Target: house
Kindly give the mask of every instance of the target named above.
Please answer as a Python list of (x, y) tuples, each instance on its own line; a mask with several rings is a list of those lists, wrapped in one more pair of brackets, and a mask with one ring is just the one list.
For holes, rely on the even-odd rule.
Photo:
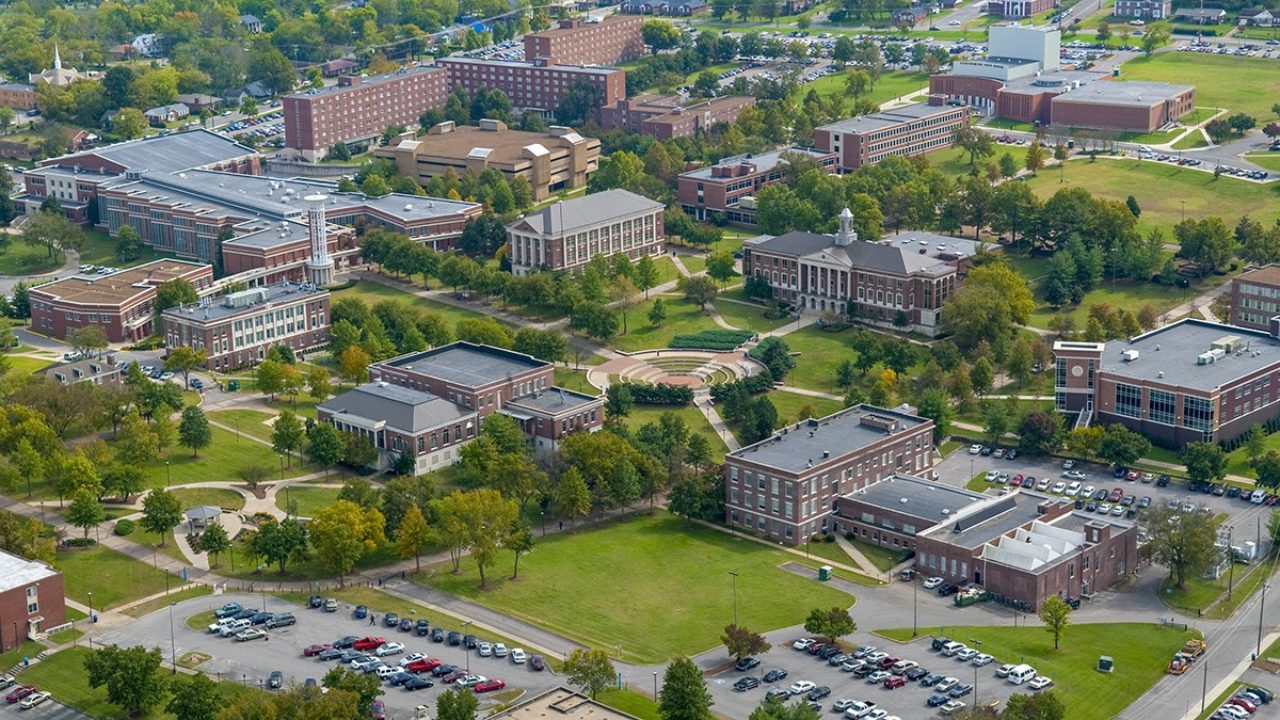
[(1215, 24), (1225, 22), (1227, 17), (1225, 10), (1221, 8), (1206, 7), (1204, 8), (1183, 8), (1175, 10), (1172, 17), (1176, 20), (1192, 23)]
[(190, 94), (178, 94), (176, 101), (187, 106), (191, 113), (199, 113), (206, 109), (213, 111), (218, 109), (222, 105), (222, 100), (218, 97), (206, 94), (194, 93)]
[(189, 116), (190, 110), (185, 104), (179, 103), (175, 103), (148, 109), (144, 113), (149, 123), (155, 126), (162, 126), (169, 122), (172, 122)]
[(257, 17), (251, 14), (244, 14), (239, 16), (239, 21), (249, 34), (260, 34), (263, 30), (263, 22)]
[(897, 10), (893, 12), (893, 19), (895, 23), (904, 23), (910, 25), (914, 25), (923, 21), (931, 14), (936, 11), (930, 7), (916, 5), (910, 7)]
[(44, 70), (39, 73), (32, 73), (28, 75), (28, 83), (32, 85), (38, 85), (42, 83), (56, 87), (65, 87), (78, 80), (89, 79), (88, 75), (81, 73), (74, 68), (64, 69), (61, 62), (59, 48), (55, 45), (53, 68)]
[(347, 58), (340, 58), (328, 61), (320, 65), (321, 72), (323, 77), (337, 77), (351, 74), (360, 68), (360, 64), (354, 60)]
[(145, 33), (134, 37), (130, 44), (134, 49), (137, 54), (143, 57), (156, 57), (163, 54), (163, 47), (161, 38), (156, 33)]
[(710, 7), (705, 0), (632, 0), (624, 3), (620, 6), (620, 12), (630, 14), (655, 15), (678, 17), (689, 17), (703, 14), (709, 11)]
[(243, 103), (245, 99), (251, 98), (257, 101), (265, 100), (271, 97), (275, 94), (270, 87), (260, 81), (255, 81), (231, 91), (223, 95), (223, 101), (228, 104), (237, 107)]
[(64, 385), (86, 382), (113, 387), (119, 386), (123, 381), (121, 366), (116, 363), (115, 355), (107, 355), (103, 358), (94, 358), (56, 365), (45, 369), (41, 373), (47, 378)]
[(1280, 26), (1280, 11), (1273, 11), (1266, 8), (1255, 7), (1242, 10), (1237, 17), (1237, 21), (1239, 25), (1250, 25), (1258, 27), (1273, 27)]

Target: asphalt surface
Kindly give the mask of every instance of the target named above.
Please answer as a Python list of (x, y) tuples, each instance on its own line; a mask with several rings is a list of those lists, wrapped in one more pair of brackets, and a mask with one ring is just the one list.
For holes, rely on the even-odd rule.
[[(507, 659), (483, 658), (458, 646), (434, 643), (429, 639), (353, 619), (351, 605), (341, 604), (337, 613), (305, 609), (274, 597), (237, 594), (220, 594), (188, 600), (172, 607), (172, 624), (168, 608), (148, 615), (122, 629), (103, 634), (96, 642), (126, 646), (137, 645), (160, 648), (167, 664), (174, 655), (180, 659), (191, 651), (212, 656), (198, 668), (218, 679), (264, 686), (272, 670), (284, 672), (286, 686), (304, 683), (310, 677), (319, 681), (336, 662), (323, 662), (301, 655), (302, 648), (314, 643), (330, 643), (344, 635), (375, 635), (405, 643), (405, 653), (422, 652), (459, 667), (469, 667), (473, 673), (506, 680), (508, 688), (518, 688), (537, 694), (560, 684), (561, 680), (552, 672), (532, 672), (527, 665), (514, 665)], [(240, 642), (186, 627), (188, 617), (215, 609), (232, 600), (250, 607), (264, 607), (271, 612), (294, 612), (298, 624), (268, 631), (269, 640)], [(411, 718), (415, 707), (425, 704), (432, 708), (444, 685), (437, 682), (435, 687), (412, 692), (388, 685), (383, 686), (388, 719)], [(481, 695), (481, 710), (492, 703), (491, 696)], [(388, 656), (387, 664), (398, 664), (403, 655)]]
[[(11, 704), (0, 702), (0, 717), (9, 720), (65, 720), (91, 720), (91, 717), (73, 708), (57, 703), (56, 696), (37, 706), (26, 710), (21, 709), (17, 703)], [(21, 684), (21, 676), (18, 683)]]

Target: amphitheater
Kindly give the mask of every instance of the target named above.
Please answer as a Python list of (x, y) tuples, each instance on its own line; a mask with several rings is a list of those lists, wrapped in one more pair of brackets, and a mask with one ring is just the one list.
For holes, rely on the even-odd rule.
[(764, 371), (763, 367), (740, 351), (723, 352), (666, 349), (640, 352), (613, 359), (601, 365), (588, 369), (587, 381), (602, 391), (615, 382), (638, 382), (687, 386), (696, 390), (750, 376)]

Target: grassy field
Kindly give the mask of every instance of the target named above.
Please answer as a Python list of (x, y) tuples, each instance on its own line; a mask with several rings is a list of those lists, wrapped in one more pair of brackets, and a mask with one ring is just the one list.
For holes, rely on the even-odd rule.
[[(482, 313), (445, 304), (425, 298), (418, 297), (407, 292), (410, 288), (406, 286), (406, 291), (371, 281), (362, 280), (357, 282), (350, 288), (333, 292), (333, 301), (345, 297), (359, 297), (370, 305), (383, 300), (390, 300), (409, 304), (445, 317), (451, 324), (456, 324), (459, 320), (483, 317)], [(412, 289), (419, 289), (416, 284)]]
[(177, 496), (184, 509), (205, 505), (209, 505), (227, 509), (240, 510), (245, 506), (245, 497), (238, 492), (224, 488), (179, 488), (171, 491), (173, 495)]
[(298, 516), (311, 517), (320, 510), (336, 502), (340, 489), (324, 487), (315, 488), (309, 487), (290, 487), (288, 493), (281, 491), (276, 494), (276, 505), (280, 510), (288, 511), (287, 502), (296, 503)]
[(119, 261), (116, 250), (117, 241), (104, 232), (95, 230), (83, 230), (84, 240), (78, 249), (81, 264), (90, 265), (105, 265), (117, 267), (128, 267), (148, 262), (165, 255), (150, 247), (142, 246), (137, 260), (125, 263)]
[(586, 371), (581, 371), (564, 368), (555, 368), (555, 385), (561, 387), (594, 396), (601, 392), (587, 381)]
[[(616, 349), (629, 352), (668, 347), (672, 338), (680, 334), (691, 334), (718, 327), (706, 313), (694, 303), (684, 302), (679, 295), (661, 295), (666, 311), (666, 317), (661, 326), (656, 327), (649, 323), (647, 316), (653, 303), (659, 296), (654, 294), (650, 300), (637, 303), (628, 313), (628, 332), (624, 335), (616, 335), (610, 343)], [(619, 316), (619, 328), (621, 331), (621, 317)]]
[[(1151, 305), (1161, 312), (1177, 306), (1186, 298), (1195, 297), (1195, 288), (1184, 290), (1150, 282), (1136, 282), (1120, 278), (1113, 287), (1109, 281), (1086, 293), (1080, 305), (1056, 308), (1046, 303), (1037, 295), (1037, 305), (1028, 322), (1032, 327), (1047, 328), (1050, 321), (1058, 312), (1064, 312), (1075, 320), (1077, 328), (1083, 329), (1088, 321), (1088, 308), (1097, 304), (1108, 304), (1116, 308), (1125, 308), (1135, 311), (1145, 305)], [(1215, 278), (1209, 277), (1211, 285)]]
[(1188, 134), (1173, 144), (1171, 147), (1176, 150), (1188, 150), (1207, 146), (1208, 142), (1205, 138), (1202, 132), (1196, 131)]
[(0, 274), (18, 276), (40, 274), (56, 269), (65, 261), (65, 256), (60, 252), (55, 252), (54, 256), (50, 258), (45, 247), (28, 244), (20, 240), (12, 241), (8, 248), (0, 252)]
[(157, 597), (127, 608), (122, 612), (130, 617), (139, 618), (156, 611), (164, 609), (171, 603), (180, 602), (194, 598), (212, 594), (213, 590), (209, 585), (192, 585), (184, 589), (171, 593), (167, 596)]
[(1095, 196), (1124, 202), (1129, 195), (1134, 195), (1142, 210), (1138, 228), (1144, 232), (1159, 225), (1171, 233), (1171, 227), (1182, 219), (1183, 200), (1187, 218), (1218, 215), (1232, 223), (1242, 215), (1248, 214), (1264, 225), (1270, 225), (1280, 218), (1280, 197), (1274, 185), (1261, 185), (1224, 176), (1215, 180), (1212, 174), (1168, 164), (1133, 160), (1097, 160), (1076, 159), (1068, 163), (1065, 173), (1065, 184), (1060, 184), (1057, 171), (1047, 171), (1026, 182), (1039, 196), (1047, 198), (1061, 188), (1075, 184), (1089, 189)]
[[(1280, 74), (1275, 71), (1275, 61), (1271, 59), (1179, 52), (1170, 52), (1132, 59), (1121, 66), (1121, 79), (1161, 81), (1196, 86), (1196, 101), (1198, 105), (1225, 108), (1233, 112), (1244, 112), (1260, 119), (1271, 117), (1270, 106), (1280, 94)], [(1223, 78), (1231, 78), (1231, 82), (1224, 82)]]
[(889, 572), (903, 558), (903, 551), (887, 548), (860, 540), (855, 539), (849, 542), (882, 572)]
[(7, 670), (20, 662), (23, 657), (34, 657), (46, 648), (44, 644), (37, 642), (28, 640), (15, 648), (12, 648), (0, 655), (0, 669)]
[(626, 427), (633, 432), (646, 423), (657, 422), (664, 412), (672, 412), (685, 421), (690, 430), (706, 436), (711, 452), (712, 462), (723, 462), (724, 455), (728, 449), (723, 439), (715, 432), (702, 412), (691, 405), (680, 407), (645, 405), (635, 405), (625, 420)]
[(1185, 589), (1174, 588), (1172, 581), (1167, 578), (1160, 585), (1161, 599), (1169, 606), (1193, 617), (1221, 620), (1228, 617), (1255, 592), (1274, 572), (1276, 563), (1272, 560), (1251, 565), (1235, 564), (1234, 577), (1229, 573), (1217, 580), (1200, 577), (1189, 578)]
[[(112, 607), (164, 591), (166, 587), (166, 573), (155, 569), (151, 564), (134, 559), (122, 553), (103, 547), (96, 547), (91, 549), (59, 552), (56, 563), (64, 576), (67, 597), (85, 605), (89, 604), (89, 593), (93, 595), (92, 606), (99, 610)], [(180, 579), (172, 577), (168, 585), (174, 588), (182, 587)]]
[(267, 422), (276, 416), (274, 414), (257, 410), (236, 409), (212, 411), (208, 413), (209, 420), (217, 422), (240, 433), (252, 436), (270, 442), (272, 435), (272, 426)]
[[(928, 153), (924, 156), (932, 167), (949, 176), (965, 176), (969, 174), (970, 168), (968, 160), (968, 155), (965, 151), (954, 148), (945, 148)], [(993, 157), (997, 161), (1002, 153), (1011, 151), (1001, 147)]]
[(662, 662), (678, 652), (691, 655), (719, 645), (720, 628), (733, 617), (733, 591), (728, 572), (739, 572), (736, 584), (742, 624), (761, 632), (802, 622), (811, 607), (850, 606), (853, 597), (777, 568), (787, 554), (661, 513), (584, 532), (558, 535), (544, 540), (521, 563), (522, 580), (514, 582), (506, 580), (510, 554), (502, 552), (490, 574), (490, 590), (479, 591), (475, 568), (465, 559), (461, 575), (450, 574), (447, 566), (434, 568), (415, 580), (462, 596), (600, 648), (620, 649), (624, 659), (635, 662)]
[[(929, 82), (927, 73), (915, 71), (890, 71), (884, 73), (866, 98), (878, 105), (898, 97), (926, 88)], [(797, 98), (803, 98), (812, 88), (820, 95), (838, 94), (843, 95), (845, 91), (845, 79), (842, 73), (823, 77), (801, 85), (797, 91)]]
[[(272, 472), (279, 472), (279, 456), (268, 446), (246, 438), (237, 438), (234, 432), (211, 426), (213, 439), (210, 445), (200, 450), (198, 457), (193, 457), (189, 449), (177, 447), (170, 450), (168, 458), (172, 484), (177, 485), (214, 480), (233, 480), (237, 469), (251, 465), (261, 466)], [(160, 487), (166, 484), (166, 466), (162, 461), (144, 469), (145, 484), (149, 487)], [(285, 470), (285, 476), (290, 477), (314, 471), (314, 467), (305, 467), (295, 460), (293, 468)]]
[(783, 425), (800, 421), (800, 410), (808, 407), (812, 412), (812, 417), (821, 418), (843, 409), (843, 402), (824, 398), (817, 398), (779, 390), (774, 390), (766, 394), (777, 410), (779, 422)]
[(1245, 159), (1258, 166), (1274, 172), (1280, 172), (1280, 153), (1265, 153), (1261, 154), (1254, 154), (1246, 155)]
[[(1183, 631), (1171, 626), (1128, 623), (1124, 624), (1073, 624), (1067, 628), (1059, 650), (1054, 650), (1052, 636), (1041, 627), (965, 627), (921, 628), (921, 639), (931, 632), (953, 638), (972, 646), (974, 639), (982, 641), (982, 651), (994, 655), (996, 663), (1029, 663), (1040, 674), (1051, 678), (1071, 720), (1108, 720), (1117, 716), (1162, 676), (1168, 659), (1190, 638), (1200, 636), (1197, 631)], [(1115, 659), (1115, 671), (1108, 674), (1096, 672), (1095, 667), (1099, 654), (1109, 655)], [(911, 638), (910, 627), (891, 630), (876, 630), (877, 634), (905, 641)]]
[(837, 365), (845, 358), (854, 359), (856, 354), (849, 345), (852, 332), (826, 332), (812, 325), (784, 336), (791, 351), (801, 353), (796, 359), (797, 364), (785, 380), (786, 384), (808, 389), (829, 392), (839, 392), (835, 385)]
[(650, 696), (625, 688), (621, 689), (611, 688), (600, 693), (596, 698), (599, 702), (644, 720), (659, 720), (658, 705)]
[(716, 309), (726, 322), (738, 328), (762, 333), (775, 330), (787, 324), (792, 319), (789, 317), (771, 319), (764, 317), (765, 307), (757, 305), (747, 305), (724, 298), (718, 298), (712, 302)]
[(46, 359), (31, 357), (6, 355), (5, 361), (12, 372), (24, 374), (31, 374), (50, 366), (53, 362)]
[(818, 542), (813, 541), (805, 543), (802, 547), (808, 556), (821, 560), (832, 561), (854, 567), (858, 567), (857, 563), (848, 555), (840, 545), (835, 542)]

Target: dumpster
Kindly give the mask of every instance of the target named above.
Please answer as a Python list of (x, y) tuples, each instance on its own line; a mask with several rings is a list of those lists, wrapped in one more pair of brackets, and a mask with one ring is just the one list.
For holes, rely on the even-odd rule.
[(239, 380), (228, 380), (227, 385), (227, 392), (236, 392), (240, 389), (240, 384)]
[(832, 567), (828, 565), (824, 565), (819, 568), (818, 577), (819, 581), (827, 581), (831, 579), (832, 575)]

